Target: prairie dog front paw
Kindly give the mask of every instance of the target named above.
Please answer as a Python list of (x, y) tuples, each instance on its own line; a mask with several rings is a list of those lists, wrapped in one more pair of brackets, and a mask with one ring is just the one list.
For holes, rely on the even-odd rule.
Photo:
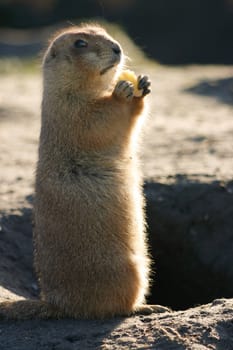
[(125, 101), (130, 101), (133, 99), (134, 93), (134, 88), (132, 83), (128, 81), (120, 80), (116, 85), (113, 94), (118, 97), (127, 100)]
[(142, 96), (145, 96), (151, 92), (150, 88), (149, 88), (151, 84), (150, 80), (149, 80), (148, 76), (142, 76), (140, 75), (137, 80), (137, 87), (140, 92), (141, 90)]
[(137, 77), (135, 73), (133, 71), (129, 70), (125, 70), (120, 74), (119, 79), (119, 81), (124, 81), (122, 80), (129, 82), (133, 85), (133, 96), (136, 97), (143, 97), (150, 93), (151, 91), (149, 88), (151, 84), (150, 80), (149, 80), (148, 76), (143, 76), (141, 75)]

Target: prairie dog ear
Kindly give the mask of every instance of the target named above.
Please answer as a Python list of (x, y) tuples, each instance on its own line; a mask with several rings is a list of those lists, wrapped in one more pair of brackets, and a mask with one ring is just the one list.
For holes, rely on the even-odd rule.
[(50, 56), (51, 58), (55, 58), (57, 55), (57, 51), (54, 46), (54, 44), (50, 49)]
[(43, 60), (43, 64), (45, 64), (49, 63), (53, 61), (53, 59), (57, 57), (57, 51), (55, 47), (53, 46), (55, 45), (50, 45), (52, 46), (49, 46), (44, 55)]

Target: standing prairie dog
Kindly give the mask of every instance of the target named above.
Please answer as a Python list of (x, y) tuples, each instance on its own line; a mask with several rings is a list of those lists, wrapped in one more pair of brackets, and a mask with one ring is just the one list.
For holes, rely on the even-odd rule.
[(44, 77), (42, 109), (42, 121), (36, 181), (35, 218), (34, 240), (35, 244), (35, 265), (41, 290), (41, 299), (0, 303), (0, 317), (21, 319), (32, 318), (70, 317), (79, 318), (103, 318), (118, 315), (129, 315), (135, 312), (157, 312), (168, 310), (158, 305), (145, 305), (145, 296), (148, 291), (150, 264), (145, 235), (144, 202), (141, 185), (141, 177), (138, 170), (135, 149), (138, 124), (144, 110), (144, 96), (149, 93), (150, 82), (147, 77), (138, 77), (137, 85), (142, 95), (135, 98), (133, 84), (128, 81), (117, 81), (122, 71), (123, 55), (120, 45), (109, 36), (102, 27), (90, 25), (65, 29), (52, 39), (43, 59), (43, 73)]

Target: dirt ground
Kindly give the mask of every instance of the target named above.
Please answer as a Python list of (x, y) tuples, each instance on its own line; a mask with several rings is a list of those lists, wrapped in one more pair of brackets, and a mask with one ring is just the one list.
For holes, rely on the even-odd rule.
[(88, 349), (97, 350), (134, 350), (138, 349), (147, 350), (151, 349), (158, 350), (232, 350), (233, 346), (233, 330), (232, 315), (233, 299), (223, 300), (217, 300), (211, 304), (196, 308), (178, 312), (147, 316), (136, 316), (129, 318), (117, 318), (109, 320), (97, 321), (74, 320), (44, 321), (4, 322), (0, 322), (0, 338), (2, 350), (84, 350)]
[[(233, 66), (202, 66), (164, 67), (152, 63), (142, 68), (142, 73), (148, 74), (152, 81), (152, 93), (150, 97), (150, 114), (147, 120), (141, 143), (141, 158), (143, 174), (146, 180), (157, 185), (156, 196), (164, 194), (165, 185), (169, 187), (169, 200), (177, 191), (176, 184), (182, 181), (203, 184), (230, 184), (233, 177)], [(31, 211), (33, 199), (33, 187), (40, 121), (41, 78), (39, 73), (30, 73), (16, 72), (12, 74), (1, 74), (0, 107), (0, 197), (0, 295), (2, 299), (12, 299), (23, 297), (34, 297), (38, 295), (38, 289), (32, 269)], [(172, 316), (142, 318), (138, 316), (131, 319), (102, 322), (67, 321), (27, 322), (21, 324), (12, 322), (0, 323), (0, 335), (1, 349), (125, 349), (220, 349), (228, 350), (233, 349), (232, 328), (232, 302), (228, 300), (214, 307), (226, 306), (225, 315), (218, 309), (216, 318), (211, 318), (209, 309), (200, 314), (200, 310), (194, 309), (188, 310), (189, 314), (176, 313)], [(214, 197), (225, 214), (223, 220), (229, 233), (229, 255), (233, 252), (232, 239), (233, 187), (229, 185), (227, 189), (228, 196), (227, 202), (224, 196)], [(210, 199), (206, 201), (199, 200), (191, 202), (194, 209), (188, 213), (190, 221), (194, 220), (195, 210), (203, 209), (212, 203)], [(187, 202), (188, 194), (183, 190), (179, 196), (179, 202)], [(91, 342), (91, 338), (95, 332), (97, 326), (98, 342)], [(89, 344), (85, 338), (88, 327), (90, 327)], [(179, 324), (175, 325), (175, 315), (179, 315)], [(198, 231), (201, 236), (206, 233), (203, 229)], [(204, 317), (200, 322), (195, 318)], [(213, 329), (209, 322), (216, 324)], [(58, 340), (61, 333), (63, 341)], [(211, 319), (203, 326), (208, 317)], [(99, 330), (103, 327), (102, 336)], [(216, 209), (212, 214), (217, 215)], [(78, 324), (79, 331), (75, 331)]]

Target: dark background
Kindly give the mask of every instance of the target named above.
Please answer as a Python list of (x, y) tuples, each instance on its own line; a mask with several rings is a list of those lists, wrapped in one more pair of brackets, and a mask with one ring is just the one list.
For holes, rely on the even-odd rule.
[(118, 23), (126, 30), (135, 41), (149, 56), (164, 64), (216, 63), (233, 64), (233, 0), (107, 0), (0, 0), (0, 27), (5, 28), (29, 29), (41, 27), (64, 21), (71, 21), (75, 23), (81, 19), (92, 18), (97, 19), (104, 19)]

